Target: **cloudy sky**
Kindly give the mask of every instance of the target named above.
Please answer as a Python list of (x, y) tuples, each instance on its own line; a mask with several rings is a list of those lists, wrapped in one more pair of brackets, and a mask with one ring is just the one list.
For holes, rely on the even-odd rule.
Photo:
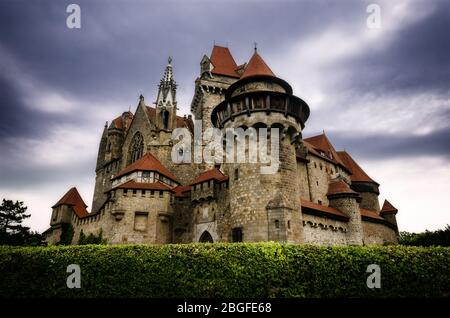
[[(179, 86), (178, 102), (181, 114), (188, 114), (202, 54), (210, 54), (214, 42), (229, 47), (239, 65), (248, 60), (257, 41), (259, 51), (276, 75), (288, 81), (293, 87), (295, 94), (309, 103), (312, 112), (304, 132), (305, 138), (325, 130), (337, 149), (345, 149), (357, 159), (371, 177), (380, 183), (381, 199), (387, 198), (399, 209), (398, 220), (400, 230), (419, 231), (443, 228), (450, 220), (450, 2), (437, 0), (427, 1), (241, 1), (174, 1), (79, 1), (40, 1), (0, 0), (0, 197), (23, 200), (33, 216), (27, 221), (33, 230), (44, 231), (48, 226), (52, 206), (72, 185), (77, 187), (88, 205), (92, 202), (96, 153), (104, 123), (130, 108), (134, 111), (141, 92), (149, 102), (156, 98), (156, 88), (169, 55), (173, 57), (174, 73)], [(72, 2), (81, 6), (81, 29), (68, 29), (66, 8)], [(379, 5), (381, 12), (380, 29), (368, 28), (366, 7), (372, 3)]]

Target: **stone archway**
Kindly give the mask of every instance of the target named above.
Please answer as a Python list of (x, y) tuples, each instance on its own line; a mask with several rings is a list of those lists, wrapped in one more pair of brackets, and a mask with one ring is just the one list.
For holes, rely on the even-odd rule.
[(204, 231), (200, 237), (199, 242), (204, 243), (212, 243), (214, 242), (213, 239), (211, 235), (208, 231)]

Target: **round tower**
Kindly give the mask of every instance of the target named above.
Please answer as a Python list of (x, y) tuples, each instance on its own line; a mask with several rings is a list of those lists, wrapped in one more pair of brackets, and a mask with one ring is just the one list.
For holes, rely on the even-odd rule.
[[(256, 51), (255, 51), (240, 79), (229, 87), (225, 93), (225, 100), (214, 108), (211, 115), (213, 125), (221, 129), (226, 136), (227, 129), (243, 128), (243, 144), (246, 162), (236, 162), (236, 155), (239, 151), (239, 144), (233, 146), (234, 152), (234, 161), (225, 163), (222, 168), (230, 178), (229, 190), (230, 202), (230, 233), (239, 232), (242, 241), (277, 241), (303, 243), (303, 230), (296, 162), (296, 148), (301, 140), (301, 132), (309, 115), (309, 107), (304, 101), (293, 95), (291, 86), (283, 80), (275, 76)], [(256, 140), (258, 154), (256, 162), (250, 162), (249, 155), (252, 151), (252, 144), (244, 141), (248, 138)], [(263, 144), (267, 144), (267, 154), (272, 163), (262, 162)], [(267, 137), (260, 134), (266, 128), (268, 132)], [(270, 165), (275, 169), (263, 170)], [(230, 241), (235, 235), (230, 235)]]
[(361, 198), (359, 194), (351, 189), (349, 185), (343, 179), (335, 179), (330, 182), (327, 197), (329, 201), (329, 206), (337, 209), (348, 215), (349, 219), (348, 223), (347, 244), (352, 245), (363, 245), (363, 234), (361, 217), (359, 205), (361, 201)]

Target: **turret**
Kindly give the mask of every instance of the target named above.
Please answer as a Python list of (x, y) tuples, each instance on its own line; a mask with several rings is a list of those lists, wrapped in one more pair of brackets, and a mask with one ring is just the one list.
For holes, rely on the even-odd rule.
[(99, 149), (96, 164), (96, 173), (101, 169), (103, 168), (105, 161), (105, 156), (107, 148), (107, 134), (108, 122), (106, 122), (104, 127), (99, 146)]
[[(309, 107), (304, 101), (293, 95), (291, 86), (283, 80), (275, 76), (256, 50), (243, 72), (240, 80), (232, 84), (225, 92), (225, 99), (212, 110), (211, 120), (214, 126), (220, 128), (225, 132), (227, 128), (241, 128), (248, 133), (252, 133), (248, 128), (255, 128), (257, 134), (259, 128), (277, 128), (279, 133), (279, 139), (274, 139), (268, 134), (267, 149), (279, 149), (279, 156), (274, 158), (279, 165), (275, 170), (269, 173), (263, 173), (261, 168), (268, 165), (261, 162), (261, 155), (257, 163), (249, 163), (247, 156), (247, 163), (224, 163), (224, 173), (230, 176), (230, 219), (232, 230), (238, 229), (245, 241), (264, 241), (268, 240), (301, 243), (303, 239), (303, 230), (301, 208), (299, 202), (299, 191), (296, 166), (296, 147), (301, 139), (301, 132), (309, 115)], [(250, 151), (249, 144), (245, 141), (244, 145), (246, 154)], [(262, 139), (258, 140), (258, 149), (262, 144)], [(276, 144), (272, 146), (272, 139)]]
[(172, 59), (169, 57), (167, 65), (163, 76), (158, 87), (158, 93), (156, 103), (156, 125), (159, 129), (166, 130), (170, 131), (176, 128), (176, 111), (177, 107), (176, 96), (176, 90), (177, 86), (175, 81), (173, 77), (173, 72), (171, 63)]
[(50, 225), (53, 226), (58, 225), (62, 223), (70, 223), (74, 212), (80, 218), (87, 216), (89, 214), (86, 210), (87, 206), (82, 199), (79, 193), (75, 187), (73, 187), (54, 205), (52, 207), (53, 210)]
[(224, 100), (224, 93), (229, 86), (240, 78), (240, 66), (237, 65), (229, 49), (225, 47), (214, 45), (210, 57), (204, 55), (200, 63), (200, 75), (195, 82), (195, 93), (191, 105), (191, 110), (196, 120), (202, 120), (202, 127), (203, 131), (212, 127), (211, 118), (211, 113), (214, 107)]
[(396, 215), (398, 211), (388, 200), (385, 200), (382, 208), (380, 212), (381, 217), (382, 217), (395, 226), (397, 234), (398, 234), (398, 227), (396, 219)]
[(363, 239), (361, 215), (359, 208), (360, 197), (358, 193), (352, 190), (348, 184), (343, 179), (335, 179), (330, 182), (327, 197), (329, 201), (329, 206), (337, 209), (349, 216), (347, 238), (347, 244), (352, 245), (363, 245)]

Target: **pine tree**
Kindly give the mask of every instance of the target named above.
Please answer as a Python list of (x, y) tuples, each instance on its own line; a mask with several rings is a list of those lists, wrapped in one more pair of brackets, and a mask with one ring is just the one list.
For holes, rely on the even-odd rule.
[(23, 220), (30, 217), (30, 214), (26, 214), (27, 207), (23, 205), (23, 202), (3, 199), (3, 201), (0, 207), (0, 244), (22, 245), (26, 243), (29, 238), (31, 234), (28, 227), (22, 225)]

